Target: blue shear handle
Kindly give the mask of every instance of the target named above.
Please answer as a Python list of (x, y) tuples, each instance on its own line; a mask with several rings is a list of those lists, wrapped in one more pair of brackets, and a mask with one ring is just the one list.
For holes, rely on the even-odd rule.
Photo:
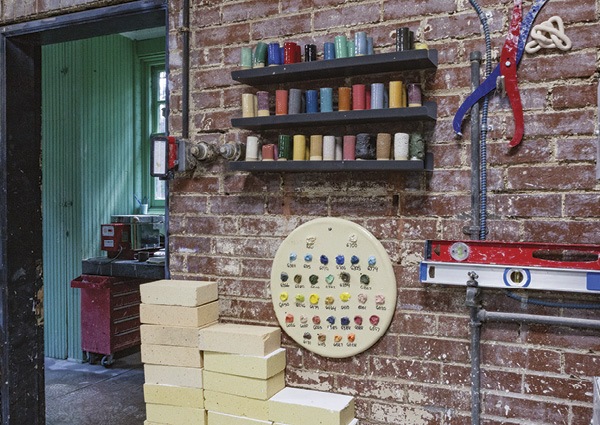
[[(492, 72), (481, 85), (470, 94), (461, 105), (455, 115), (453, 122), (453, 129), (458, 135), (462, 136), (461, 127), (463, 119), (467, 112), (473, 105), (481, 100), (485, 96), (493, 91), (496, 87), (496, 79), (502, 75), (499, 63)], [(533, 23), (539, 12), (548, 0), (537, 0), (534, 4), (522, 22), (517, 51), (517, 64), (520, 62), (524, 49), (527, 40)]]

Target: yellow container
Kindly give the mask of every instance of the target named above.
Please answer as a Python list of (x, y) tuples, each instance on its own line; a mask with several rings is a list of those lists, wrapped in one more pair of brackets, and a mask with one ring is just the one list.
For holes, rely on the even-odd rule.
[(303, 135), (294, 135), (293, 140), (293, 160), (305, 160), (306, 150), (306, 137)]
[(400, 81), (390, 81), (389, 86), (389, 108), (398, 108), (406, 105), (402, 105), (403, 91), (403, 83)]

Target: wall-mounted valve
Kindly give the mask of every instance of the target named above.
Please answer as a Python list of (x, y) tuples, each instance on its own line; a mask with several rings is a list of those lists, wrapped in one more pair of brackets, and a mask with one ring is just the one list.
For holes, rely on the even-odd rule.
[(219, 152), (223, 158), (230, 161), (234, 161), (243, 160), (245, 155), (245, 145), (241, 143), (233, 142), (228, 142), (220, 147)]

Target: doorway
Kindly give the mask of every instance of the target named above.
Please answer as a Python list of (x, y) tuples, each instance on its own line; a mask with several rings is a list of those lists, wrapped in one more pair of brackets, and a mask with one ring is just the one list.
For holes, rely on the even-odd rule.
[[(44, 307), (43, 268), (44, 248), (42, 218), (42, 139), (42, 46), (148, 28), (167, 27), (167, 4), (165, 0), (144, 0), (56, 17), (52, 19), (30, 22), (4, 27), (0, 33), (0, 108), (0, 335), (1, 342), (0, 369), (2, 380), (0, 388), (1, 422), (5, 424), (41, 424), (45, 423), (44, 358)], [(164, 108), (168, 111), (168, 93)]]

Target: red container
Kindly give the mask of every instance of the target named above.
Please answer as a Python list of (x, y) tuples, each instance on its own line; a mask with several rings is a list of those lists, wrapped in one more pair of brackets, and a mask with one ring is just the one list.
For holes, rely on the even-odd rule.
[(71, 288), (81, 288), (81, 334), (82, 350), (91, 353), (111, 356), (117, 352), (140, 344), (140, 319), (139, 312), (140, 298), (139, 285), (148, 282), (148, 280), (92, 275), (82, 275), (71, 282)]
[(289, 64), (296, 63), (297, 54), (296, 43), (292, 42), (285, 42), (284, 45), (284, 64)]
[(357, 84), (352, 86), (352, 98), (353, 110), (364, 110), (365, 108), (366, 95), (365, 92), (365, 84)]

